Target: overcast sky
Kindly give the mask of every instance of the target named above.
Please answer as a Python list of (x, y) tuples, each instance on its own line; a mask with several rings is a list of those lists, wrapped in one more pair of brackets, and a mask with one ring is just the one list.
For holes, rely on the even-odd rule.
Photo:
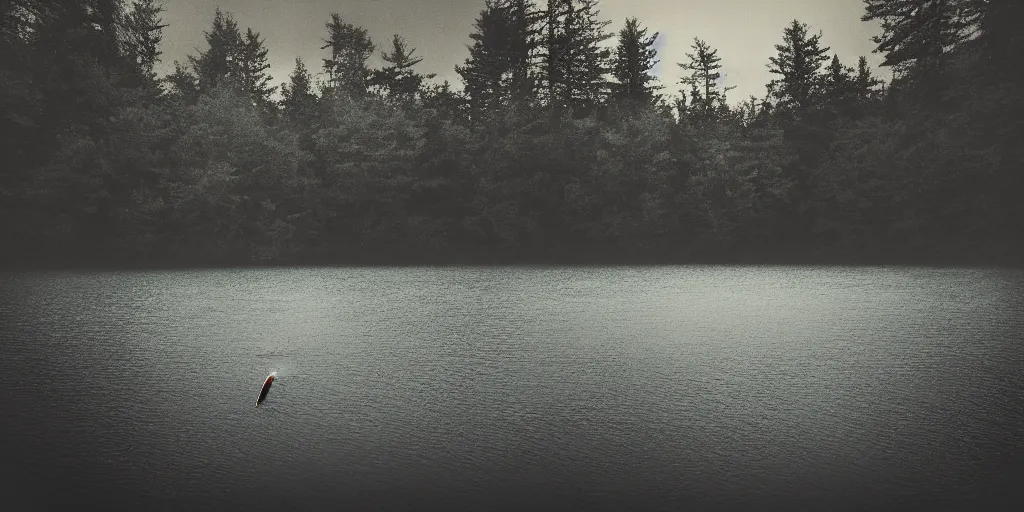
[[(321, 49), (330, 13), (338, 12), (346, 21), (366, 28), (378, 47), (386, 46), (395, 32), (404, 36), (425, 60), (418, 66), (423, 73), (438, 73), (437, 82), (447, 79), (458, 89), (462, 84), (453, 67), (464, 62), (472, 26), (485, 1), (481, 0), (164, 0), (166, 11), (161, 72), (172, 69), (173, 62), (204, 47), (203, 31), (209, 28), (216, 6), (233, 14), (243, 31), (250, 26), (265, 38), (275, 85), (287, 80), (297, 57), (302, 57), (312, 71), (319, 72), (326, 51)], [(860, 22), (864, 0), (601, 0), (601, 17), (612, 22), (608, 30), (616, 33), (627, 17), (636, 17), (652, 32), (660, 32), (658, 43), (660, 65), (655, 69), (668, 93), (678, 91), (679, 68), (675, 63), (685, 61), (694, 37), (699, 37), (720, 51), (726, 84), (737, 86), (728, 99), (734, 104), (752, 95), (763, 96), (765, 84), (772, 79), (767, 69), (768, 58), (775, 55), (774, 45), (781, 42), (783, 28), (794, 18), (809, 24), (814, 32), (823, 31), (823, 42), (847, 65), (854, 66), (859, 55), (865, 55), (875, 67), (882, 61), (869, 39), (879, 31), (876, 24)], [(891, 76), (887, 71), (878, 73), (887, 79)]]

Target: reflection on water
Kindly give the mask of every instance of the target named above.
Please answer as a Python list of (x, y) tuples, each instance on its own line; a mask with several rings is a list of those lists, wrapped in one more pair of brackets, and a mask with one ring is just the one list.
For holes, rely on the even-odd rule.
[[(258, 508), (529, 507), (542, 504), (578, 508), (786, 505), (844, 507), (935, 505), (953, 498), (990, 499), (1019, 481), (1024, 413), (1024, 272), (979, 269), (712, 267), (561, 268), (499, 267), (414, 269), (306, 269), (10, 274), (0, 276), (0, 363), (6, 382), (0, 396), (3, 463), (20, 501), (41, 506), (86, 502), (115, 508), (159, 504), (190, 508), (247, 505)], [(270, 371), (279, 374), (266, 401), (255, 409), (252, 400)], [(56, 486), (67, 492), (35, 492)]]

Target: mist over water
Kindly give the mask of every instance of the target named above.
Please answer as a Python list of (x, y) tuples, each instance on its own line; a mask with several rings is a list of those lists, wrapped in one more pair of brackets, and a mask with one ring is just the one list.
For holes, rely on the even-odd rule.
[[(564, 508), (615, 509), (753, 506), (828, 506), (830, 510), (972, 503), (1008, 498), (1021, 473), (1024, 400), (1024, 271), (978, 269), (733, 266), (729, 267), (541, 267), (235, 270), (0, 274), (0, 367), (7, 382), (0, 392), (2, 461), (12, 500), (38, 508), (73, 504), (115, 508), (147, 506), (374, 510), (384, 508), (506, 509), (557, 504)], [(278, 374), (265, 402), (252, 407), (261, 385), (271, 371)]]

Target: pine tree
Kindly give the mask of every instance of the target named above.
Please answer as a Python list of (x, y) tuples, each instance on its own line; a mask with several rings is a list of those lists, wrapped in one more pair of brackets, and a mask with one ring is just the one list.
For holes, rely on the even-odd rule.
[(454, 91), (447, 80), (440, 84), (427, 84), (421, 94), (421, 105), (426, 110), (432, 110), (436, 112), (443, 118), (453, 121), (464, 122), (468, 120), (468, 102), (464, 92)]
[[(57, 221), (66, 225), (60, 229), (73, 239), (96, 240), (97, 245), (110, 242), (133, 190), (152, 175), (147, 168), (148, 141), (135, 135), (147, 129), (145, 116), (158, 94), (152, 73), (160, 27), (154, 11), (133, 19), (133, 4), (119, 0), (16, 1), (5, 6), (0, 47), (0, 106), (5, 113), (0, 125), (5, 137), (3, 148), (5, 166), (0, 175), (0, 196), (26, 212), (11, 216), (45, 238)], [(59, 205), (60, 213), (49, 213)]]
[(123, 34), (123, 51), (129, 60), (133, 61), (137, 68), (138, 74), (150, 83), (155, 83), (155, 76), (154, 69), (161, 53), (159, 47), (162, 40), (162, 29), (166, 27), (162, 22), (160, 15), (165, 9), (155, 0), (137, 0), (123, 18), (124, 29)]
[(538, 24), (540, 13), (534, 8), (530, 0), (505, 0), (508, 35), (506, 39), (505, 58), (509, 67), (506, 78), (502, 81), (503, 87), (507, 92), (510, 102), (517, 103), (524, 103), (534, 101), (536, 93), (536, 77), (533, 68), (533, 59), (539, 44), (539, 33)]
[(425, 80), (434, 78), (436, 74), (422, 75), (413, 71), (413, 67), (422, 61), (422, 57), (414, 57), (415, 48), (410, 48), (404, 38), (395, 33), (392, 42), (392, 53), (382, 52), (382, 60), (388, 64), (381, 69), (373, 71), (371, 83), (381, 88), (387, 97), (398, 100), (407, 100), (414, 97), (420, 91)]
[(604, 77), (609, 71), (610, 51), (600, 45), (612, 36), (603, 30), (611, 22), (599, 20), (598, 0), (549, 0), (544, 15), (546, 26), (542, 42), (544, 65), (542, 69), (542, 76), (550, 106), (558, 108), (585, 109), (596, 105), (604, 98), (608, 85)]
[(121, 13), (121, 0), (93, 0), (84, 4), (88, 19), (94, 27), (98, 27), (98, 38), (99, 42), (97, 56), (102, 63), (110, 69), (120, 68), (121, 47), (120, 42), (121, 38), (119, 18)]
[(565, 94), (562, 90), (564, 86), (564, 71), (567, 48), (566, 38), (561, 28), (561, 16), (560, 11), (566, 8), (567, 2), (571, 7), (571, 3), (566, 0), (547, 0), (547, 6), (543, 13), (544, 19), (544, 31), (539, 46), (542, 50), (543, 66), (540, 74), (548, 105), (554, 107), (559, 106)]
[(268, 51), (258, 33), (249, 28), (240, 44), (237, 56), (237, 64), (240, 84), (245, 92), (249, 94), (255, 104), (265, 106), (270, 104), (270, 98), (276, 88), (269, 85), (272, 78), (267, 72), (270, 68), (268, 60)]
[(103, 121), (114, 98), (115, 85), (128, 85), (122, 82), (129, 64), (119, 53), (117, 12), (111, 12), (115, 5), (107, 3), (101, 11), (95, 2), (85, 2), (73, 0), (53, 0), (27, 6), (33, 10), (16, 13), (26, 16), (29, 44), (24, 51), (30, 52), (32, 78), (37, 84), (40, 124), (45, 131), (60, 126), (70, 126), (77, 122), (92, 126)]
[(828, 60), (829, 47), (822, 47), (820, 43), (821, 33), (809, 35), (809, 26), (794, 19), (790, 26), (784, 30), (784, 43), (776, 46), (778, 56), (770, 58), (769, 72), (781, 76), (771, 83), (774, 97), (778, 102), (775, 107), (803, 109), (809, 106), (820, 85), (820, 70), (823, 63)]
[(320, 49), (329, 49), (332, 57), (323, 60), (323, 67), (328, 76), (327, 90), (353, 97), (363, 97), (367, 94), (371, 73), (367, 61), (375, 50), (375, 46), (365, 29), (343, 21), (339, 14), (332, 13), (331, 20), (326, 26), (328, 30), (328, 38), (324, 40), (326, 44)]
[(637, 18), (628, 18), (619, 33), (617, 46), (612, 59), (612, 73), (617, 81), (612, 87), (614, 97), (638, 103), (649, 104), (656, 100), (655, 91), (662, 87), (651, 84), (658, 79), (651, 72), (658, 61), (656, 60), (657, 50), (653, 47), (659, 34), (655, 33), (648, 37), (646, 28), (641, 28)]
[(532, 101), (535, 92), (534, 79), (531, 72), (531, 54), (536, 46), (534, 23), (536, 15), (525, 0), (488, 0), (475, 23), (475, 32), (469, 35), (473, 42), (469, 49), (470, 55), (463, 66), (456, 66), (456, 72), (462, 77), (465, 92), (469, 97), (472, 110), (479, 115), (486, 112), (495, 112), (511, 102)]
[(758, 118), (761, 112), (758, 108), (758, 99), (751, 94), (748, 99), (742, 102), (738, 110), (737, 114), (739, 121), (742, 126), (748, 127), (754, 124)]
[(672, 108), (680, 124), (685, 123), (689, 118), (689, 109), (687, 103), (687, 97), (685, 91), (680, 90), (677, 96), (674, 96), (672, 100)]
[(503, 18), (504, 11), (492, 0), (487, 0), (484, 7), (475, 22), (475, 32), (470, 34), (473, 44), (468, 47), (470, 55), (463, 66), (456, 66), (456, 71), (461, 77), (473, 111), (479, 113), (497, 111), (500, 107), (502, 93), (500, 84), (507, 67), (503, 53), (504, 46), (507, 41), (507, 20)]
[(313, 79), (301, 58), (296, 58), (295, 67), (289, 78), (289, 83), (281, 84), (281, 105), (285, 119), (297, 125), (309, 122), (315, 108), (317, 99), (313, 89)]
[(914, 64), (934, 69), (950, 51), (962, 45), (974, 36), (981, 21), (987, 1), (971, 0), (865, 0), (866, 12), (861, 19), (865, 21), (880, 21), (883, 33), (872, 39), (878, 46), (876, 51), (885, 54), (884, 66), (891, 66), (899, 70)]
[(722, 68), (721, 59), (717, 54), (717, 49), (713, 49), (705, 42), (696, 37), (692, 46), (693, 53), (687, 53), (690, 62), (683, 64), (678, 64), (682, 69), (689, 72), (689, 76), (683, 78), (680, 83), (690, 86), (690, 101), (689, 105), (690, 117), (701, 119), (709, 119), (720, 111), (726, 100), (726, 93), (735, 87), (729, 87), (719, 90), (719, 81), (722, 77), (720, 72)]
[(852, 85), (855, 95), (862, 100), (872, 99), (878, 95), (877, 87), (883, 85), (883, 81), (875, 77), (872, 73), (868, 65), (866, 57), (860, 56), (858, 62), (858, 66), (855, 75), (852, 80)]
[(237, 81), (239, 72), (237, 58), (242, 42), (242, 35), (232, 14), (222, 11), (218, 8), (215, 12), (213, 23), (210, 31), (203, 33), (208, 44), (208, 49), (197, 56), (189, 56), (189, 60), (197, 79), (197, 86), (200, 92), (207, 92), (227, 81)]
[(849, 119), (858, 119), (864, 112), (865, 102), (874, 95), (873, 89), (877, 84), (877, 80), (871, 75), (865, 58), (861, 57), (858, 70), (845, 66), (840, 61), (838, 55), (834, 55), (830, 64), (826, 67), (821, 79), (820, 98), (822, 105), (827, 107), (833, 114)]
[(853, 82), (852, 69), (842, 65), (837, 55), (834, 55), (830, 64), (826, 68), (822, 80), (822, 86), (823, 92), (828, 99), (837, 100), (846, 98), (852, 91)]
[(566, 97), (570, 104), (588, 107), (595, 105), (602, 101), (606, 95), (608, 83), (605, 77), (609, 70), (610, 51), (600, 45), (613, 36), (603, 30), (612, 22), (599, 20), (598, 0), (579, 0), (579, 5), (567, 20), (568, 41), (570, 45), (570, 54), (573, 58), (568, 67), (567, 83), (570, 87)]
[(199, 98), (200, 94), (199, 83), (198, 79), (190, 69), (180, 62), (174, 61), (175, 70), (163, 78), (162, 82), (170, 86), (170, 91), (177, 96), (187, 104), (194, 104)]

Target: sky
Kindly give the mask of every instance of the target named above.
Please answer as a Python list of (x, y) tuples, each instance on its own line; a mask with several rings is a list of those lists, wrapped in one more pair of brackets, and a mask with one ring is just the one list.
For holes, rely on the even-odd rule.
[[(268, 48), (274, 86), (287, 81), (297, 57), (302, 57), (311, 71), (319, 71), (327, 50), (321, 50), (331, 12), (338, 12), (345, 21), (366, 28), (379, 49), (371, 64), (378, 66), (380, 50), (389, 48), (392, 34), (402, 34), (424, 60), (419, 66), (420, 73), (437, 73), (437, 83), (448, 79), (454, 88), (461, 88), (461, 80), (453, 68), (465, 61), (474, 21), (484, 5), (484, 0), (163, 0), (165, 25), (160, 72), (173, 71), (173, 64), (205, 47), (203, 32), (209, 29), (216, 7), (233, 14), (243, 32), (248, 27), (260, 33)], [(772, 76), (767, 67), (786, 25), (795, 18), (810, 25), (813, 32), (822, 31), (822, 42), (848, 66), (855, 66), (859, 56), (864, 55), (875, 68), (881, 63), (881, 56), (873, 53), (871, 38), (879, 32), (877, 24), (859, 21), (864, 11), (863, 0), (601, 0), (601, 18), (612, 22), (606, 30), (617, 33), (627, 17), (637, 17), (643, 27), (660, 34), (657, 43), (660, 62), (655, 69), (666, 94), (678, 92), (681, 72), (676, 63), (686, 61), (695, 36), (717, 48), (723, 64), (724, 85), (737, 87), (728, 94), (730, 103), (738, 103), (752, 95), (762, 97)], [(886, 68), (875, 72), (886, 80), (892, 76)]]

